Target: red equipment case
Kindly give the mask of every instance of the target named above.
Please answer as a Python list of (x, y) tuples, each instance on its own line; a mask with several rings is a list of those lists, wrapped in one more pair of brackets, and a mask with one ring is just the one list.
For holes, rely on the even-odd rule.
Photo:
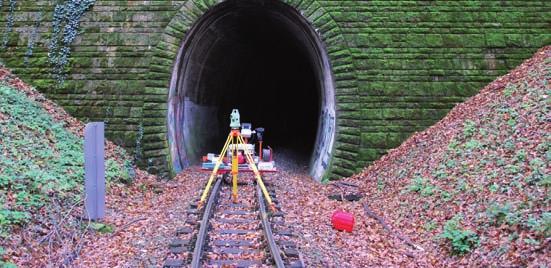
[(332, 216), (331, 220), (332, 224), (335, 229), (343, 231), (352, 232), (355, 220), (353, 214), (342, 211), (335, 211)]

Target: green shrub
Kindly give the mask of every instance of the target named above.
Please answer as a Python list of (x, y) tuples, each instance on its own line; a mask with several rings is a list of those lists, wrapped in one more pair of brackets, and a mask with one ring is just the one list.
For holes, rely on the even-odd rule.
[(516, 224), (521, 220), (521, 216), (510, 203), (498, 204), (500, 203), (493, 203), (489, 205), (486, 211), (486, 215), (490, 222), (495, 225), (498, 226), (505, 223), (512, 226)]
[(464, 148), (468, 150), (480, 149), (482, 146), (482, 144), (478, 141), (474, 139), (472, 139), (470, 140), (464, 144)]
[(495, 183), (492, 183), (488, 188), (490, 192), (494, 193), (498, 191), (499, 189), (499, 185)]
[(526, 150), (522, 149), (518, 151), (517, 150), (516, 156), (515, 154), (516, 159), (518, 162), (522, 162), (526, 161), (527, 157), (527, 155)]
[(451, 201), (449, 200), (453, 199), (453, 194), (447, 191), (443, 190), (441, 192), (440, 190), (440, 195), (443, 200), (446, 201)]
[(513, 92), (517, 90), (515, 86), (512, 84), (508, 84), (503, 91), (503, 95), (506, 97), (510, 97), (513, 93)]
[(424, 225), (424, 227), (425, 231), (429, 232), (436, 229), (437, 225), (437, 222), (433, 220), (431, 220), (427, 222)]
[(379, 178), (377, 180), (377, 189), (380, 193), (381, 192), (383, 191), (385, 187), (385, 183), (383, 179)]
[(28, 220), (30, 215), (26, 212), (4, 209), (5, 208), (0, 208), (0, 237), (5, 237), (10, 234), (9, 233), (10, 227), (13, 225), (18, 225), (22, 224)]
[(89, 228), (93, 230), (102, 234), (111, 233), (113, 233), (114, 229), (114, 226), (97, 222), (92, 222), (91, 224), (90, 222)]
[(5, 268), (17, 268), (17, 265), (14, 264), (10, 262), (4, 262), (0, 260), (0, 267)]
[(445, 165), (446, 165), (447, 168), (455, 168), (456, 166), (456, 161), (452, 159), (448, 160), (447, 160)]
[(125, 183), (130, 183), (132, 180), (125, 167), (123, 167), (114, 160), (112, 159), (107, 159), (105, 165), (105, 172), (106, 180), (111, 180), (115, 179), (118, 181)]
[(469, 186), (468, 182), (464, 179), (459, 179), (458, 181), (457, 179), (455, 190), (458, 192), (462, 192), (466, 191), (469, 187)]
[(464, 123), (464, 126), (463, 133), (465, 137), (472, 137), (476, 132), (476, 124), (474, 121), (470, 120), (466, 120)]
[(529, 229), (533, 231), (542, 236), (547, 237), (551, 236), (551, 212), (546, 212), (542, 214), (540, 218), (532, 217), (534, 216), (530, 217), (526, 221), (524, 225)]
[(433, 171), (433, 176), (437, 179), (439, 180), (447, 178), (449, 176), (446, 170), (444, 165), (441, 164), (438, 169), (434, 172)]
[(447, 221), (444, 226), (443, 231), (438, 237), (438, 238), (446, 240), (450, 244), (452, 254), (457, 255), (462, 255), (467, 253), (471, 251), (479, 245), (479, 239), (476, 233), (470, 230), (464, 229), (460, 226), (460, 222), (462, 218), (459, 214), (453, 218)]
[(410, 192), (417, 192), (421, 194), (421, 196), (425, 196), (424, 197), (433, 195), (434, 193), (438, 188), (430, 183), (427, 179), (420, 177), (415, 177), (410, 184), (407, 189)]
[(531, 171), (524, 179), (525, 182), (530, 185), (534, 185), (547, 186), (551, 185), (551, 180), (550, 175), (545, 172), (546, 168), (546, 162), (540, 158), (536, 157), (529, 162), (529, 166), (531, 170)]
[[(80, 197), (83, 186), (84, 169), (83, 144), (83, 139), (75, 135), (64, 127), (62, 123), (55, 121), (43, 108), (40, 104), (28, 99), (24, 93), (5, 85), (0, 84), (0, 113), (8, 116), (9, 120), (4, 120), (0, 124), (0, 234), (4, 235), (10, 231), (10, 226), (21, 225), (28, 221), (37, 210), (48, 204), (49, 200), (54, 197), (63, 202)], [(132, 178), (129, 174), (127, 164), (122, 165), (113, 159), (106, 159), (106, 177), (108, 182), (118, 181), (130, 182)], [(16, 199), (8, 206), (3, 198), (9, 190)], [(124, 159), (124, 153), (121, 149), (118, 157)]]

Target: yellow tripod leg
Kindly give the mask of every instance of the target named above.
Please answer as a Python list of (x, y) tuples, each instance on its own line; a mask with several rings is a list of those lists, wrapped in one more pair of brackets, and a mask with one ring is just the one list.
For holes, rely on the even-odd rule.
[(219, 156), (219, 158), (215, 165), (215, 166), (210, 176), (206, 186), (200, 199), (198, 206), (198, 208), (201, 208), (205, 201), (210, 190), (213, 181), (217, 174), (219, 168), (223, 160), (223, 158), (231, 141), (233, 137), (232, 137), (231, 133), (230, 133)]
[[(276, 210), (273, 204), (272, 205), (272, 200), (264, 184), (259, 171), (258, 170), (254, 161), (253, 157), (245, 149), (245, 154), (248, 162), (253, 170), (254, 173), (257, 181), (264, 195), (269, 207), (270, 207), (272, 211)], [(240, 135), (238, 138), (240, 142), (244, 144), (244, 140)]]
[(232, 154), (232, 192), (233, 202), (237, 204), (238, 194), (238, 190), (237, 186), (238, 178), (238, 155), (237, 157), (238, 151), (238, 145), (237, 147), (238, 142), (234, 142), (234, 137), (232, 137), (232, 144), (234, 144), (234, 146)]

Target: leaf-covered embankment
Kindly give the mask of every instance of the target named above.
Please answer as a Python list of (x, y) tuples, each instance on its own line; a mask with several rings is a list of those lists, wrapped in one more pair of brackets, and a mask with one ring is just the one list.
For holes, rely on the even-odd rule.
[[(82, 229), (82, 222), (77, 218), (82, 215), (84, 169), (82, 132), (84, 125), (75, 119), (35, 90), (24, 83), (5, 69), (0, 69), (0, 242), (0, 252), (6, 261), (44, 258), (47, 250), (49, 258), (67, 259), (72, 252), (67, 250), (67, 256), (54, 256), (56, 249), (78, 241), (78, 236), (70, 232)], [(113, 183), (130, 182), (135, 172), (130, 159), (122, 149), (108, 142), (107, 147), (106, 175), (109, 185)], [(45, 263), (57, 263), (56, 260), (45, 260)]]
[(454, 108), (442, 121), (425, 131), (414, 135), (399, 147), (351, 179), (361, 184), (369, 206), (389, 220), (395, 228), (401, 230), (435, 256), (440, 256), (441, 264), (498, 265), (534, 265), (551, 263), (550, 251), (551, 223), (551, 115), (550, 111), (551, 79), (551, 46), (542, 49), (516, 69), (485, 87), (480, 93)]

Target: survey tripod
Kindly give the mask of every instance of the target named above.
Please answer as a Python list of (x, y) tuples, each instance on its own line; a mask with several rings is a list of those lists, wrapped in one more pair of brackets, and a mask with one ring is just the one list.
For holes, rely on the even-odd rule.
[(272, 211), (276, 210), (271, 198), (264, 184), (260, 173), (254, 161), (252, 154), (245, 148), (246, 144), (240, 130), (240, 124), (239, 113), (237, 109), (234, 108), (230, 116), (230, 124), (231, 130), (213, 169), (206, 186), (201, 196), (198, 206), (199, 209), (203, 206), (208, 195), (215, 177), (218, 175), (218, 171), (228, 150), (231, 150), (232, 155), (231, 160), (232, 188), (232, 198), (234, 203), (237, 203), (238, 197), (238, 175), (239, 171), (238, 156), (240, 145), (242, 146), (247, 163), (253, 172), (257, 183), (260, 187), (268, 205)]

